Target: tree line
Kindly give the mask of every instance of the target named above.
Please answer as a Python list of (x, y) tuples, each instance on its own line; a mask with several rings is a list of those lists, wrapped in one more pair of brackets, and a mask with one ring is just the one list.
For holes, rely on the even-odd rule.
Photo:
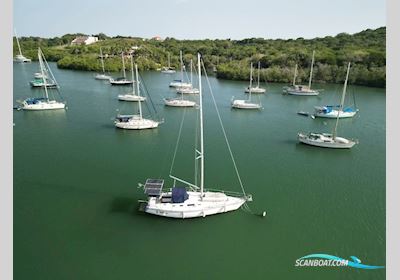
[[(196, 53), (200, 52), (203, 56), (206, 68), (215, 71), (218, 79), (248, 80), (251, 61), (255, 65), (260, 61), (261, 69), (260, 76), (263, 81), (288, 83), (292, 81), (295, 63), (299, 65), (298, 82), (308, 80), (312, 51), (315, 50), (314, 81), (324, 83), (341, 83), (344, 79), (345, 68), (348, 62), (352, 62), (352, 70), (349, 78), (351, 83), (365, 86), (386, 87), (386, 28), (382, 27), (374, 30), (368, 29), (355, 34), (341, 33), (335, 36), (328, 36), (321, 38), (307, 39), (301, 38), (284, 40), (280, 39), (274, 39), (252, 38), (240, 40), (221, 39), (213, 40), (179, 40), (172, 38), (167, 38), (163, 41), (147, 40), (141, 38), (117, 36), (111, 38), (101, 33), (94, 36), (99, 36), (99, 42), (86, 46), (71, 46), (70, 43), (75, 37), (84, 34), (67, 34), (61, 37), (50, 38), (22, 37), (20, 41), (24, 55), (36, 59), (38, 45), (42, 48), (48, 60), (57, 62), (58, 67), (62, 68), (93, 71), (98, 71), (102, 68), (99, 60), (100, 46), (107, 57), (105, 61), (106, 71), (118, 71), (122, 70), (121, 53), (127, 54), (132, 52), (131, 46), (139, 47), (133, 53), (134, 58), (140, 69), (155, 70), (167, 65), (168, 52), (171, 54), (171, 65), (179, 69), (179, 51), (183, 51), (185, 64), (191, 59), (195, 60)], [(14, 54), (19, 50), (14, 39)]]

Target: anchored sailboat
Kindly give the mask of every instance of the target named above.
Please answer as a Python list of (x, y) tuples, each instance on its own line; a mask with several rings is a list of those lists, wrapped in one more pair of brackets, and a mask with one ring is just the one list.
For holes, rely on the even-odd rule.
[(100, 80), (110, 80), (112, 77), (108, 75), (105, 74), (104, 61), (103, 52), (102, 54), (102, 49), (100, 46), (100, 56), (101, 60), (102, 72), (101, 74), (97, 74), (95, 75), (95, 79)]
[(262, 109), (261, 103), (255, 103), (251, 102), (252, 90), (252, 81), (253, 67), (253, 63), (251, 63), (250, 76), (249, 94), (249, 98), (246, 100), (236, 100), (232, 99), (231, 104), (232, 108), (243, 109)]
[[(337, 137), (337, 129), (341, 112), (340, 110), (336, 117), (336, 123), (332, 134), (326, 133), (304, 133), (302, 132), (298, 133), (298, 140), (303, 143), (306, 144), (320, 147), (333, 148), (352, 148), (358, 142), (351, 139), (347, 139), (343, 137)], [(346, 93), (349, 73), (350, 69), (350, 61), (348, 65), (346, 77), (343, 90), (340, 107), (342, 109), (343, 105)]]
[[(53, 88), (57, 88), (59, 87), (53, 73), (52, 73), (43, 53), (39, 47), (38, 52), (39, 53), (40, 53), (40, 58), (42, 62), (43, 63), (39, 63), (39, 72), (34, 73), (34, 80), (30, 81), (30, 83), (31, 87), (36, 88), (42, 88), (46, 86), (48, 88), (46, 89)], [(39, 54), (38, 56), (39, 59)]]
[[(139, 101), (145, 101), (146, 99), (146, 97), (136, 94), (135, 89), (135, 83), (132, 83), (132, 93), (130, 93), (118, 95), (118, 99), (122, 101), (134, 101), (132, 102)], [(132, 81), (134, 81), (134, 77), (133, 62), (133, 58), (131, 55), (131, 67)]]
[(344, 107), (344, 105), (335, 105), (315, 106), (314, 108), (315, 110), (314, 115), (315, 117), (330, 118), (350, 118), (355, 116), (359, 110), (355, 105), (355, 97), (353, 93), (354, 101), (354, 106), (350, 106)]
[(191, 58), (190, 65), (190, 82), (191, 86), (189, 87), (178, 87), (177, 89), (177, 93), (180, 94), (197, 94), (199, 93), (199, 89), (193, 87), (193, 61)]
[(257, 86), (252, 88), (250, 84), (245, 90), (245, 93), (250, 93), (250, 90), (253, 93), (265, 93), (266, 91), (266, 89), (260, 87), (260, 62), (258, 62), (258, 71)]
[[(48, 89), (47, 83), (43, 83), (44, 91), (44, 96), (39, 98), (27, 98), (22, 102), (21, 109), (26, 110), (46, 110), (65, 109), (65, 102), (59, 102), (54, 99), (50, 99)], [(48, 72), (53, 76), (48, 65), (40, 48), (38, 50), (38, 58), (42, 76), (45, 77)]]
[[(114, 123), (117, 128), (125, 129), (138, 130), (154, 128), (159, 127), (157, 126), (161, 123), (160, 122), (150, 119), (143, 118), (142, 108), (141, 104), (141, 100), (140, 99), (136, 101), (138, 101), (139, 113), (138, 115), (118, 115), (115, 119)], [(139, 79), (138, 68), (136, 64), (135, 63), (136, 85), (136, 91), (138, 96), (140, 97), (140, 92)]]
[(31, 59), (29, 58), (25, 58), (27, 57), (23, 56), (20, 45), (17, 34), (16, 35), (16, 30), (14, 30), (15, 36), (16, 39), (19, 52), (20, 53), (16, 55), (15, 60), (17, 62), (22, 63), (26, 63), (31, 62)]
[(122, 63), (123, 77), (121, 77), (114, 79), (112, 78), (109, 80), (111, 85), (131, 85), (133, 82), (133, 80), (127, 80), (126, 77), (125, 65), (123, 52), (121, 53)]
[[(144, 188), (144, 192), (148, 196), (147, 200), (139, 201), (141, 210), (147, 213), (164, 217), (177, 218), (189, 218), (204, 217), (215, 214), (237, 210), (248, 201), (252, 201), (252, 196), (245, 193), (238, 173), (237, 173), (239, 181), (242, 187), (243, 193), (235, 193), (231, 192), (206, 190), (204, 186), (205, 178), (205, 174), (204, 163), (205, 159), (204, 154), (204, 139), (202, 94), (201, 77), (201, 65), (200, 54), (198, 54), (198, 63), (200, 99), (199, 111), (200, 133), (200, 146), (198, 150), (196, 148), (196, 166), (199, 166), (199, 186), (186, 181), (172, 175), (169, 177), (174, 180), (173, 187), (169, 190), (164, 190), (164, 179), (147, 179)], [(237, 170), (235, 161), (233, 160), (236, 172)], [(188, 187), (177, 186), (178, 183)], [(234, 159), (230, 149), (229, 149), (232, 159)], [(230, 146), (226, 137), (227, 145)]]
[(161, 71), (163, 73), (168, 74), (172, 74), (177, 72), (170, 66), (170, 53), (168, 53), (168, 67), (164, 67)]
[(298, 65), (296, 63), (295, 67), (294, 76), (292, 86), (286, 87), (284, 87), (283, 92), (291, 95), (306, 96), (314, 96), (319, 95), (319, 91), (317, 90), (311, 89), (312, 80), (313, 74), (313, 68), (315, 55), (315, 51), (313, 51), (312, 58), (310, 73), (309, 82), (308, 86), (302, 85), (296, 85), (297, 69)]
[(190, 83), (184, 82), (183, 71), (184, 71), (184, 67), (182, 55), (182, 51), (180, 51), (180, 55), (181, 73), (181, 79), (172, 81), (169, 85), (171, 87), (179, 88), (180, 87), (190, 87), (193, 85)]

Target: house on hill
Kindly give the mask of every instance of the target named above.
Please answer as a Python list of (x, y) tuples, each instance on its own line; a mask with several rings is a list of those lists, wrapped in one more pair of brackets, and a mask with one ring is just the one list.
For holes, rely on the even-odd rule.
[(98, 37), (88, 36), (77, 36), (71, 43), (71, 45), (88, 45), (94, 43), (98, 41)]

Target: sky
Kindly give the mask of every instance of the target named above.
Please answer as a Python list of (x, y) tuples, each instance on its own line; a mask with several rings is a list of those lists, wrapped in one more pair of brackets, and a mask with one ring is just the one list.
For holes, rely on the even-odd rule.
[(273, 39), (280, 38), (285, 39), (302, 37), (307, 39), (316, 37), (333, 36), (339, 33), (344, 32), (352, 34), (369, 28), (374, 29), (386, 25), (386, 7), (385, 0), (246, 0), (140, 0), (34, 0), (14, 0), (13, 22), (19, 36), (31, 36), (50, 37), (61, 36), (67, 33), (97, 34), (101, 32), (109, 36), (131, 36), (149, 38), (156, 36), (167, 37), (173, 37), (177, 39), (242, 39), (255, 37)]

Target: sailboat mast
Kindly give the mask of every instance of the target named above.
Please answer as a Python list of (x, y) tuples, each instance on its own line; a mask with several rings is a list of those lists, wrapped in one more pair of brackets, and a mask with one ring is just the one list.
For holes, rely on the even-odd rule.
[(139, 97), (138, 102), (139, 110), (139, 114), (141, 120), (142, 118), (142, 109), (141, 105), (140, 96), (139, 81), (138, 70), (137, 64), (135, 64), (136, 83), (137, 96), (138, 95)]
[(203, 129), (203, 115), (202, 98), (203, 100), (202, 93), (201, 72), (201, 57), (199, 52), (198, 54), (198, 63), (199, 93), (199, 99), (200, 129), (200, 185), (201, 199), (203, 198), (204, 186), (204, 148)]
[(168, 69), (170, 69), (170, 53), (168, 53)]
[(42, 57), (42, 53), (40, 48), (38, 48), (38, 55), (39, 63), (41, 71), (42, 79), (44, 84), (45, 94), (46, 99), (48, 100), (48, 96), (47, 83), (46, 77), (44, 74), (43, 66), (44, 68)]
[(181, 80), (183, 83), (183, 64), (182, 51), (180, 51), (180, 57), (181, 71)]
[(258, 63), (258, 79), (257, 88), (259, 88), (260, 84), (260, 60)]
[(252, 83), (252, 77), (253, 67), (253, 63), (251, 62), (250, 76), (249, 91), (249, 97), (248, 101), (251, 101)]
[(20, 45), (17, 34), (15, 28), (14, 31), (17, 43), (19, 51), (19, 53), (22, 57), (22, 53)]
[(133, 82), (134, 80), (134, 74), (133, 61), (133, 57), (131, 54), (131, 71), (132, 79), (131, 77), (132, 81), (132, 91), (133, 89), (132, 93), (135, 94), (135, 83)]
[(348, 65), (345, 82), (344, 84), (342, 96), (340, 106), (338, 112), (335, 126), (333, 134), (333, 139), (337, 138), (336, 137), (338, 124), (340, 116), (340, 113), (342, 110), (345, 98), (345, 96), (347, 88), (348, 79), (349, 75), (350, 65), (351, 64), (349, 61)]
[(190, 82), (193, 86), (193, 77), (191, 76), (193, 76), (192, 72), (193, 74), (193, 61), (191, 58), (190, 63)]
[(311, 90), (312, 77), (313, 71), (314, 60), (315, 56), (315, 50), (313, 50), (312, 59), (310, 72), (309, 85), (308, 85)]
[(126, 78), (125, 65), (123, 51), (121, 54), (123, 69), (123, 77)]
[(103, 74), (105, 74), (104, 62), (103, 59), (102, 49), (100, 46), (100, 50), (101, 62)]
[(296, 63), (294, 73), (293, 84), (292, 82), (293, 86), (295, 86), (296, 79), (297, 73), (297, 69), (298, 65)]

